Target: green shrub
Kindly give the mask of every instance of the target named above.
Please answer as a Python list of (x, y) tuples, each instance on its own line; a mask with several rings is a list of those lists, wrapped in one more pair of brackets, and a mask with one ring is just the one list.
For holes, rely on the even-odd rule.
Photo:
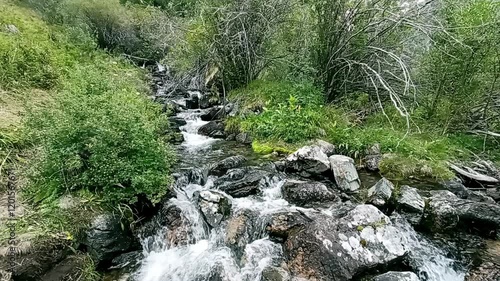
[(262, 81), (257, 80), (245, 88), (230, 93), (231, 99), (240, 100), (244, 111), (261, 110), (264, 112), (257, 114), (251, 113), (240, 116), (238, 120), (231, 121), (233, 123), (237, 122), (240, 129), (250, 133), (259, 140), (278, 140), (289, 143), (294, 143), (307, 140), (324, 134), (322, 127), (322, 93), (309, 83), (294, 83)]
[(202, 12), (203, 24), (207, 30), (205, 40), (208, 51), (206, 55), (206, 59), (220, 68), (223, 75), (223, 81), (226, 88), (230, 90), (245, 86), (257, 78), (261, 72), (272, 60), (270, 56), (271, 39), (275, 36), (280, 25), (285, 19), (292, 3), (283, 0), (261, 1), (263, 0), (230, 1), (210, 0), (204, 7)]
[(32, 112), (27, 124), (32, 137), (41, 144), (40, 160), (36, 165), (36, 169), (32, 176), (33, 183), (32, 194), (36, 200), (41, 200), (62, 194), (67, 191), (88, 190), (102, 194), (106, 200), (113, 203), (122, 202), (134, 202), (136, 194), (144, 194), (155, 203), (166, 191), (170, 178), (169, 173), (173, 158), (171, 150), (158, 136), (160, 131), (165, 129), (165, 120), (160, 115), (160, 109), (135, 92), (118, 90), (95, 95), (72, 93), (63, 93), (56, 98), (54, 105), (39, 112)]
[[(128, 55), (134, 60), (142, 64), (146, 61), (159, 61), (164, 57), (171, 46), (173, 28), (174, 24), (166, 14), (158, 8), (119, 4), (119, 0), (108, 0), (104, 1), (90, 0), (56, 0), (46, 1), (21, 0), (25, 5), (34, 9), (41, 13), (47, 21), (62, 26), (73, 34), (69, 33), (73, 40), (80, 41), (83, 34), (90, 34), (98, 46), (107, 50)], [(83, 43), (88, 45), (88, 41)]]
[(230, 92), (230, 98), (236, 100), (240, 100), (243, 106), (249, 108), (256, 107), (259, 103), (263, 106), (270, 107), (285, 106), (289, 105), (290, 99), (293, 98), (294, 105), (302, 107), (311, 106), (318, 106), (323, 105), (324, 101), (321, 91), (315, 87), (312, 83), (308, 82), (296, 83), (298, 82), (255, 80), (246, 87)]

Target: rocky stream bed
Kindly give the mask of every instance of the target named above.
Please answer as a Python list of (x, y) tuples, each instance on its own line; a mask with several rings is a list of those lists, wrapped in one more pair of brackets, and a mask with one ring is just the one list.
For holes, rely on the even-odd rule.
[(180, 161), (170, 193), (155, 211), (154, 215), (135, 229), (122, 228), (116, 216), (104, 215), (96, 218), (86, 237), (85, 247), (103, 268), (112, 270), (104, 280), (173, 281), (273, 281), (300, 280), (365, 280), (382, 281), (405, 280), (453, 281), (500, 280), (500, 248), (499, 244), (500, 210), (498, 199), (467, 188), (458, 181), (440, 184), (414, 183), (393, 183), (375, 174), (357, 170), (353, 159), (337, 154), (334, 146), (323, 141), (314, 141), (290, 155), (265, 157), (254, 154), (249, 145), (250, 137), (243, 133), (226, 136), (221, 122), (225, 115), (235, 114), (239, 107), (235, 104), (221, 105), (197, 87), (195, 78), (181, 90), (173, 88), (167, 68), (160, 67), (155, 74), (156, 90), (153, 98), (175, 113), (169, 120), (175, 132), (171, 137), (177, 144)]

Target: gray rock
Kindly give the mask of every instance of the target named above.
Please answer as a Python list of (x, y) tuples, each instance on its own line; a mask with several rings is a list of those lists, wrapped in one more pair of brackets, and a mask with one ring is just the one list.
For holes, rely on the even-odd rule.
[(199, 98), (199, 106), (202, 110), (203, 109), (209, 108), (214, 106), (219, 105), (220, 101), (218, 96), (216, 93), (206, 92), (204, 93), (202, 93)]
[(243, 254), (246, 245), (252, 241), (254, 233), (254, 225), (256, 217), (256, 214), (249, 210), (244, 210), (229, 218), (226, 228), (225, 242), (228, 247), (232, 249), (239, 260)]
[(354, 192), (358, 190), (360, 186), (360, 180), (358, 174), (354, 165), (354, 160), (349, 157), (341, 155), (333, 155), (328, 158), (330, 163), (333, 174), (338, 187), (340, 189), (345, 192)]
[(335, 152), (335, 146), (332, 144), (322, 140), (318, 139), (317, 139), (313, 141), (311, 145), (316, 146), (318, 146), (328, 157), (334, 154)]
[(393, 189), (394, 191), (394, 186), (390, 181), (385, 178), (382, 178), (373, 186), (368, 190), (368, 202), (378, 207), (383, 207), (388, 201), (391, 198), (392, 194)]
[(297, 172), (304, 177), (319, 176), (330, 171), (330, 163), (327, 155), (322, 147), (315, 145), (311, 146), (305, 146), (301, 148), (286, 158), (285, 163), (286, 169), (293, 172)]
[(338, 197), (322, 183), (318, 182), (313, 182), (293, 180), (286, 180), (282, 187), (282, 192), (284, 199), (291, 203), (301, 207), (327, 207), (331, 205)]
[(225, 138), (224, 127), (224, 125), (220, 122), (212, 121), (202, 126), (198, 129), (198, 133), (202, 135), (207, 136), (214, 138)]
[(248, 144), (252, 143), (253, 140), (250, 134), (242, 132), (236, 135), (235, 138), (236, 141), (241, 143)]
[(289, 281), (291, 280), (289, 272), (285, 269), (281, 267), (269, 266), (265, 268), (264, 268), (262, 272), (260, 281)]
[(151, 220), (144, 224), (138, 231), (137, 236), (144, 238), (157, 234), (159, 226), (164, 226), (166, 229), (164, 239), (169, 247), (181, 246), (193, 242), (192, 235), (192, 229), (190, 221), (186, 218), (179, 207), (173, 201), (168, 201), (163, 203), (157, 215)]
[(416, 274), (412, 272), (399, 272), (391, 271), (377, 276), (371, 279), (371, 281), (418, 281), (420, 280)]
[(8, 33), (18, 34), (20, 32), (18, 28), (15, 25), (11, 24), (6, 24), (5, 27), (5, 31), (10, 32)]
[(466, 199), (477, 202), (482, 202), (490, 204), (494, 204), (496, 203), (494, 199), (491, 197), (479, 191), (469, 191), (469, 193)]
[(246, 163), (246, 159), (244, 156), (238, 155), (237, 156), (233, 156), (229, 157), (210, 165), (209, 169), (208, 170), (209, 175), (221, 176), (227, 172), (229, 170), (234, 168), (238, 168), (242, 166), (245, 161)]
[(412, 225), (418, 225), (422, 218), (424, 212), (425, 202), (423, 198), (418, 194), (417, 189), (407, 186), (402, 186), (400, 190), (399, 196), (397, 200), (397, 209), (403, 217), (407, 219)]
[(182, 111), (183, 109), (183, 107), (177, 103), (172, 101), (167, 101), (164, 105), (162, 109), (162, 112), (166, 113), (169, 115), (174, 115)]
[(366, 155), (363, 160), (365, 168), (370, 171), (378, 171), (379, 169), (380, 162), (383, 158), (381, 154), (380, 146), (379, 144), (375, 144), (365, 151)]
[(221, 222), (229, 217), (231, 210), (231, 206), (232, 204), (229, 198), (222, 193), (212, 190), (204, 190), (199, 193), (198, 200), (198, 205), (203, 216), (205, 220), (209, 226), (214, 227), (218, 226)]
[(453, 180), (455, 181), (446, 181), (442, 183), (445, 188), (449, 191), (456, 195), (458, 197), (462, 199), (467, 199), (472, 201), (489, 203), (493, 204), (496, 201), (491, 197), (484, 193), (478, 191), (474, 191), (470, 190), (466, 187), (458, 180)]
[(134, 243), (135, 243), (130, 230), (127, 224), (122, 224), (119, 217), (109, 214), (105, 214), (99, 216), (94, 219), (89, 230), (87, 230), (83, 244), (87, 246), (88, 251), (96, 262), (100, 263), (104, 261), (108, 261), (120, 254), (134, 249)]
[[(219, 120), (223, 118), (225, 114), (224, 115), (224, 111), (222, 107), (213, 107), (209, 109), (208, 110), (208, 111), (200, 115), (200, 118), (204, 121), (208, 121)], [(227, 105), (226, 107), (226, 114), (227, 112)]]
[(134, 271), (133, 270), (138, 268), (142, 259), (143, 259), (143, 255), (142, 250), (137, 250), (139, 251), (135, 251), (122, 254), (119, 256), (113, 259), (112, 261), (113, 267), (112, 265), (111, 269), (121, 269), (126, 268), (130, 271)]
[[(296, 213), (278, 214), (274, 216), (268, 228), (271, 237), (279, 234), (281, 238), (286, 237), (283, 246), (289, 269), (294, 276), (310, 280), (350, 280), (377, 267), (393, 263), (402, 262), (403, 257), (406, 253), (403, 236), (400, 229), (393, 224), (390, 219), (375, 207), (371, 205), (359, 205), (341, 217), (335, 217), (322, 213), (307, 213), (308, 218), (303, 218)], [(290, 217), (295, 214), (295, 220), (292, 224)]]
[(85, 266), (88, 266), (88, 258), (84, 255), (73, 255), (67, 257), (63, 260), (58, 263), (42, 276), (37, 276), (36, 280), (47, 281), (73, 280), (77, 280), (82, 277), (85, 273)]
[(429, 200), (425, 212), (424, 217), (425, 223), (431, 231), (438, 232), (443, 232), (454, 229), (458, 225), (459, 219), (458, 211), (454, 208), (455, 203), (458, 199), (454, 194), (448, 191), (440, 191), (435, 193)]
[(250, 168), (240, 168), (238, 169), (232, 169), (227, 172), (227, 174), (217, 179), (214, 183), (215, 188), (224, 192), (236, 198), (241, 197), (257, 194), (260, 190), (261, 184), (264, 184), (267, 180), (266, 178), (271, 174), (266, 171)]
[(432, 231), (441, 232), (452, 230), (456, 231), (458, 225), (468, 228), (472, 228), (478, 230), (480, 235), (488, 237), (495, 237), (500, 229), (500, 206), (497, 204), (492, 204), (481, 202), (477, 202), (460, 198), (448, 191), (436, 191), (429, 200), (424, 216), (426, 224)]
[(179, 128), (180, 127), (186, 125), (187, 123), (185, 119), (177, 116), (173, 116), (168, 118), (170, 126), (171, 129), (175, 129), (178, 130)]

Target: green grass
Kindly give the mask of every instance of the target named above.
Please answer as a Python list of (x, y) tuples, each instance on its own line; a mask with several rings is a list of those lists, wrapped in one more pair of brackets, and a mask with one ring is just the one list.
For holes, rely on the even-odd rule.
[[(56, 237), (63, 240), (77, 240), (80, 232), (87, 226), (94, 215), (105, 210), (119, 211), (126, 204), (136, 200), (136, 194), (143, 193), (156, 202), (167, 190), (174, 156), (161, 134), (167, 130), (166, 119), (161, 113), (160, 107), (151, 102), (145, 95), (149, 90), (148, 77), (145, 71), (122, 59), (97, 48), (95, 40), (86, 30), (73, 26), (48, 24), (38, 13), (9, 0), (0, 0), (0, 97), (0, 166), (0, 182), (5, 183), (5, 170), (13, 169), (19, 179), (19, 200), (26, 212), (18, 217), (17, 230), (19, 236), (24, 233), (40, 237)], [(63, 195), (75, 197), (76, 205), (68, 209), (60, 206), (60, 199)], [(20, 31), (14, 34), (4, 29), (5, 25), (13, 25)]]
[[(250, 133), (255, 140), (252, 146), (256, 152), (264, 154), (275, 151), (289, 153), (291, 148), (306, 144), (308, 140), (320, 138), (335, 144), (338, 152), (356, 158), (362, 158), (365, 154), (366, 149), (376, 143), (380, 144), (383, 153), (387, 155), (381, 163), (381, 174), (394, 179), (417, 178), (449, 179), (454, 175), (447, 167), (447, 161), (469, 160), (478, 155), (496, 161), (500, 160), (500, 152), (497, 142), (466, 134), (453, 134), (443, 135), (438, 128), (426, 122), (425, 118), (419, 118), (419, 111), (413, 115), (413, 124), (408, 130), (405, 119), (400, 117), (394, 109), (385, 110), (391, 122), (380, 112), (371, 114), (364, 120), (360, 122), (354, 113), (370, 105), (365, 95), (360, 94), (355, 98), (344, 101), (334, 105), (323, 106), (321, 93), (310, 84), (294, 84), (284, 82), (256, 81), (245, 88), (233, 92), (229, 96), (234, 100), (239, 101), (242, 106), (242, 110), (239, 116), (226, 120), (226, 131), (244, 131)], [(252, 112), (261, 110), (260, 115)], [(417, 124), (421, 131), (417, 130)]]

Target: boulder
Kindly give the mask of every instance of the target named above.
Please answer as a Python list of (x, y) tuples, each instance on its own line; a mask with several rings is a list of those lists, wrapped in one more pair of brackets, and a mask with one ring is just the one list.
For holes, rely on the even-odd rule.
[(190, 98), (185, 100), (186, 104), (186, 108), (189, 109), (198, 109), (199, 107), (199, 97), (196, 95), (192, 95)]
[(122, 254), (112, 260), (112, 265), (111, 269), (123, 269), (125, 268), (130, 272), (138, 268), (139, 267), (141, 262), (144, 257), (141, 249), (136, 251), (130, 252)]
[(288, 238), (289, 234), (299, 230), (303, 228), (311, 220), (307, 217), (303, 216), (303, 214), (296, 212), (284, 212), (282, 213), (277, 213), (273, 214), (267, 226), (266, 225), (266, 230), (270, 235), (271, 238), (276, 241), (283, 242)]
[(208, 170), (209, 175), (221, 176), (225, 174), (228, 170), (241, 167), (246, 160), (246, 158), (240, 155), (236, 155), (238, 156), (232, 156), (224, 159), (215, 163), (211, 164)]
[(252, 241), (254, 233), (254, 225), (256, 217), (256, 214), (249, 210), (244, 210), (229, 218), (226, 228), (225, 242), (228, 247), (232, 250), (239, 260), (243, 254), (246, 245)]
[(224, 111), (222, 107), (213, 107), (209, 109), (208, 109), (205, 113), (201, 114), (200, 117), (202, 121), (208, 121), (219, 120), (223, 118), (224, 116)]
[(281, 267), (271, 266), (267, 266), (262, 270), (260, 281), (290, 281), (291, 279), (289, 272), (285, 269)]
[(377, 276), (371, 279), (371, 281), (418, 281), (420, 280), (416, 274), (412, 272), (401, 272), (391, 271)]
[(86, 231), (83, 243), (94, 260), (98, 264), (102, 262), (109, 261), (120, 254), (134, 249), (138, 246), (132, 235), (131, 231), (127, 224), (122, 224), (120, 217), (110, 214), (104, 214), (95, 218), (92, 223), (90, 228)]
[(334, 154), (335, 152), (335, 146), (332, 144), (322, 140), (318, 139), (315, 139), (311, 144), (311, 145), (316, 146), (318, 146), (328, 157)]
[(206, 168), (202, 167), (200, 168), (193, 168), (188, 171), (186, 175), (187, 175), (188, 183), (193, 184), (201, 185), (205, 185), (207, 180), (208, 175), (208, 171)]
[(338, 198), (333, 191), (327, 188), (323, 183), (317, 182), (304, 181), (294, 180), (286, 180), (282, 187), (282, 192), (284, 199), (291, 203), (301, 207), (327, 207), (331, 205)]
[(199, 97), (199, 107), (202, 109), (204, 109), (212, 107), (220, 104), (220, 101), (218, 96), (216, 93), (206, 92), (204, 93), (202, 93)]
[(213, 228), (219, 225), (221, 222), (229, 217), (231, 210), (231, 202), (229, 198), (225, 195), (217, 191), (211, 190), (204, 190), (199, 192), (198, 199), (198, 205), (201, 212), (205, 220), (209, 226)]
[(461, 199), (449, 191), (437, 191), (429, 198), (428, 205), (424, 214), (425, 224), (430, 230), (438, 232), (443, 232), (451, 230), (455, 231), (457, 226), (467, 229), (473, 229), (483, 236), (490, 237), (495, 237), (500, 229), (500, 206), (497, 204), (492, 204)]
[(472, 201), (490, 203), (495, 203), (495, 200), (486, 194), (483, 193), (478, 191), (474, 191), (470, 190), (466, 187), (459, 181), (457, 180), (453, 180), (455, 181), (447, 181), (443, 182), (443, 186), (449, 191), (456, 195), (458, 197), (462, 199), (467, 199)]
[(214, 183), (215, 188), (224, 192), (236, 198), (241, 197), (257, 194), (261, 190), (260, 186), (266, 182), (266, 178), (271, 174), (267, 171), (250, 168), (240, 168), (236, 169), (232, 169), (227, 172), (227, 174), (217, 179)]
[(187, 123), (185, 119), (177, 116), (173, 116), (168, 118), (170, 126), (170, 128), (178, 130), (180, 127), (186, 125)]
[(163, 105), (162, 110), (163, 113), (167, 113), (169, 115), (174, 115), (182, 111), (183, 109), (183, 107), (179, 104), (170, 100)]
[(365, 168), (369, 171), (374, 171), (374, 172), (379, 170), (380, 162), (383, 158), (381, 154), (380, 146), (379, 144), (375, 144), (365, 151), (366, 155), (363, 160)]
[(354, 165), (354, 160), (349, 157), (341, 155), (331, 155), (328, 159), (336, 182), (339, 189), (345, 192), (354, 192), (358, 190), (360, 186), (360, 180), (358, 174)]
[[(180, 246), (193, 242), (192, 235), (192, 229), (190, 221), (184, 216), (180, 207), (173, 201), (167, 201), (162, 204), (158, 213), (154, 218), (143, 225), (136, 235), (142, 238), (150, 237), (157, 234), (160, 229), (159, 227), (165, 227), (164, 238), (169, 247)], [(151, 239), (146, 242), (153, 242)]]
[(406, 252), (405, 241), (400, 229), (393, 224), (390, 219), (375, 207), (371, 205), (358, 205), (341, 217), (331, 216), (323, 212), (307, 214), (308, 220), (297, 216), (293, 224), (290, 218), (295, 213), (279, 214), (280, 218), (274, 217), (267, 228), (271, 237), (277, 234), (282, 238), (286, 237), (283, 246), (284, 252), (288, 263), (288, 267), (293, 275), (308, 280), (352, 280), (363, 276), (374, 269), (385, 267), (389, 264), (397, 264), (401, 263)]
[(238, 142), (245, 144), (251, 144), (253, 140), (249, 133), (242, 132), (240, 133), (239, 133), (235, 136), (235, 140)]
[(373, 186), (368, 190), (368, 202), (378, 207), (383, 207), (388, 202), (392, 195), (392, 191), (394, 190), (394, 186), (390, 181), (385, 178), (382, 178)]
[(311, 177), (320, 176), (324, 174), (329, 172), (330, 168), (330, 163), (327, 155), (322, 147), (315, 145), (310, 146), (305, 146), (301, 148), (292, 154), (287, 157), (285, 161), (285, 170), (292, 172), (296, 172), (305, 177)]
[(399, 196), (397, 200), (397, 206), (396, 208), (402, 216), (406, 219), (413, 225), (418, 225), (422, 218), (424, 212), (425, 202), (423, 198), (418, 194), (417, 189), (405, 185), (400, 188)]
[(224, 127), (224, 126), (221, 122), (211, 121), (210, 122), (202, 126), (198, 129), (198, 134), (211, 137), (214, 138), (225, 138)]

